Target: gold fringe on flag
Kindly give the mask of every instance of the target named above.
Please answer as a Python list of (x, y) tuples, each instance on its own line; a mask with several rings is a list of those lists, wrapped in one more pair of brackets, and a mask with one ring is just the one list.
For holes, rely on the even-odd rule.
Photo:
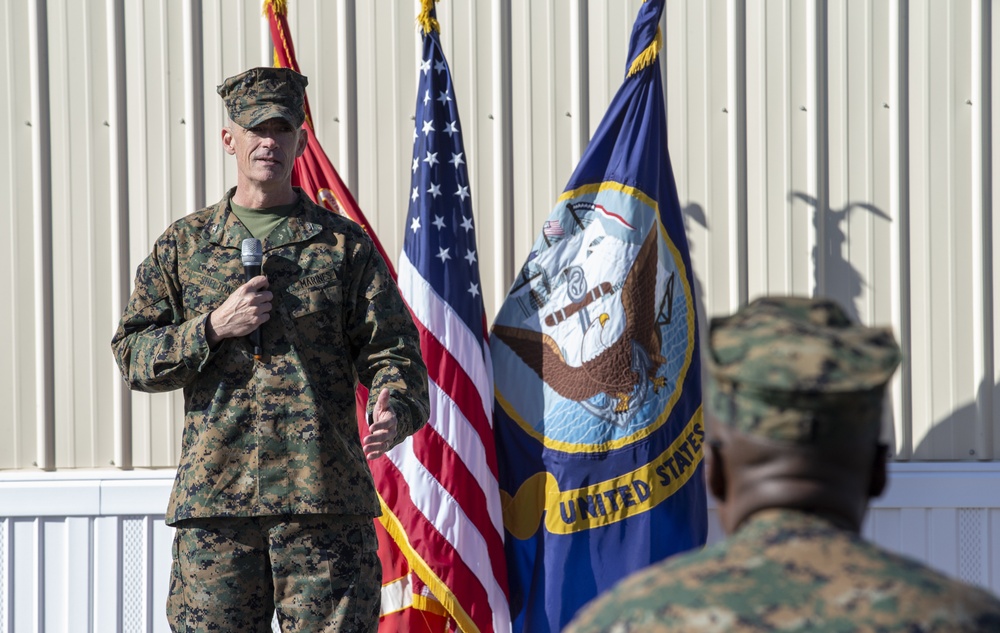
[(440, 34), (440, 25), (437, 19), (431, 16), (431, 11), (438, 0), (421, 0), (421, 10), (417, 18), (417, 21), (421, 28), (424, 35), (429, 34), (432, 30)]
[(656, 35), (653, 40), (632, 62), (626, 77), (630, 77), (654, 63), (662, 46), (662, 42), (661, 29), (657, 27)]
[(264, 0), (262, 10), (262, 15), (267, 18), (268, 12), (268, 7), (270, 7), (275, 15), (276, 16), (280, 16), (287, 15), (287, 0)]

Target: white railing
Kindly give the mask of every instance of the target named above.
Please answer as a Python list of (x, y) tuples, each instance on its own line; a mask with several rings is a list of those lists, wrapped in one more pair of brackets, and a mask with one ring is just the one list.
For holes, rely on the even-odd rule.
[[(93, 471), (46, 473), (13, 472), (0, 474), (0, 633), (166, 633), (165, 606), (169, 581), (172, 529), (164, 524), (163, 515), (174, 474), (172, 470), (129, 471)], [(896, 463), (891, 465), (890, 484), (885, 496), (875, 501), (863, 527), (865, 535), (886, 547), (924, 561), (950, 575), (1000, 593), (1000, 463)], [(709, 541), (722, 538), (713, 510)]]

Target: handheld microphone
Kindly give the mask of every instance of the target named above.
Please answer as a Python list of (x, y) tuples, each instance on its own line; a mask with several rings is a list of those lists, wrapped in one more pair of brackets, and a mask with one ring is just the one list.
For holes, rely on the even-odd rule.
[[(245, 283), (253, 278), (262, 274), (262, 245), (260, 240), (255, 238), (247, 238), (242, 241), (241, 258), (244, 268)], [(250, 341), (253, 346), (253, 355), (256, 360), (260, 360), (262, 355), (261, 338), (259, 327), (248, 334)]]

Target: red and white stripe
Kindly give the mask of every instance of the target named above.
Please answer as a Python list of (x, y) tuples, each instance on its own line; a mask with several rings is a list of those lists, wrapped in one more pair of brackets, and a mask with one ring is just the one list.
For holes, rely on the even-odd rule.
[[(431, 411), (428, 426), (389, 452), (387, 460), (379, 460), (380, 477), (376, 477), (382, 498), (405, 532), (408, 544), (433, 575), (423, 579), (463, 630), (509, 632), (510, 626), (503, 544), (503, 529), (492, 424), (493, 385), (492, 368), (485, 331), (472, 332), (413, 266), (403, 252), (398, 265), (399, 290), (408, 303), (420, 333), (423, 356), (428, 368)], [(420, 565), (411, 566), (420, 575)]]

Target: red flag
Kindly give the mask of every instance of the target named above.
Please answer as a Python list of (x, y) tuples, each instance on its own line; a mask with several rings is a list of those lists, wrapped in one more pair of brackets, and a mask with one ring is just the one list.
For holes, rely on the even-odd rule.
[[(395, 278), (395, 271), (391, 260), (386, 254), (353, 196), (336, 171), (315, 135), (308, 99), (306, 95), (304, 106), (306, 118), (303, 127), (307, 133), (307, 146), (302, 156), (293, 165), (292, 185), (302, 187), (314, 202), (350, 218), (362, 226), (372, 239)], [(301, 72), (295, 56), (294, 46), (291, 38), (286, 16), (287, 7), (285, 0), (264, 0), (264, 8), (269, 21), (272, 40), (275, 44), (275, 65)]]
[[(383, 518), (375, 520), (379, 557), (382, 564), (382, 610), (379, 629), (384, 633), (403, 631), (418, 633), (442, 633), (454, 626), (454, 621), (413, 569), (410, 560), (400, 547), (400, 543), (407, 544), (406, 532), (393, 528), (394, 537), (385, 527), (394, 520), (392, 509), (385, 503), (384, 494), (406, 484), (388, 468), (379, 466), (379, 462), (389, 462), (385, 457), (371, 464), (383, 510)], [(307, 146), (302, 156), (296, 160), (292, 175), (292, 184), (301, 187), (314, 202), (350, 218), (362, 226), (371, 238), (395, 279), (396, 273), (392, 263), (353, 196), (340, 177), (315, 135), (307, 96), (304, 104), (306, 117), (303, 126), (307, 134)], [(285, 0), (264, 0), (264, 12), (268, 19), (272, 38), (275, 45), (275, 65), (300, 72), (286, 16), (287, 5)], [(367, 435), (366, 408), (368, 397), (367, 388), (359, 385), (356, 392), (359, 433)]]

